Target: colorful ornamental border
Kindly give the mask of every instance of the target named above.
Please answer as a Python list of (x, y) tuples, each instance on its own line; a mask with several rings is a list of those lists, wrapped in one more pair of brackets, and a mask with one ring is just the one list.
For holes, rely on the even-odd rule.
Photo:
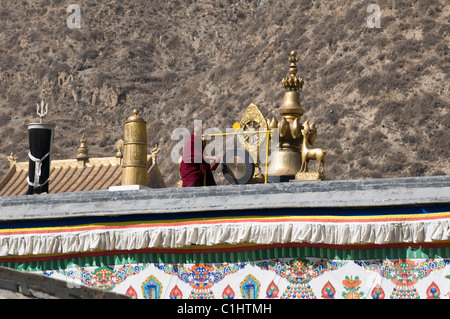
[[(0, 262), (13, 262), (18, 259), (32, 260), (36, 258), (46, 260), (91, 256), (120, 255), (132, 252), (156, 254), (226, 254), (246, 251), (247, 254), (265, 250), (264, 245), (269, 245), (270, 249), (304, 249), (313, 248), (337, 250), (361, 251), (369, 249), (413, 249), (422, 248), (447, 250), (450, 240), (450, 205), (439, 207), (417, 207), (343, 210), (331, 209), (304, 210), (298, 209), (287, 210), (243, 211), (185, 214), (124, 215), (119, 217), (93, 217), (89, 218), (27, 221), (19, 221), (0, 224)], [(223, 246), (232, 251), (223, 251)]]
[(360, 261), (310, 258), (277, 258), (253, 262), (210, 264), (171, 264), (155, 263), (81, 267), (75, 264), (68, 264), (66, 268), (42, 272), (43, 275), (68, 281), (71, 289), (83, 285), (116, 292), (142, 299), (449, 299), (450, 295), (449, 281), (450, 259), (403, 259)]
[(83, 267), (96, 266), (155, 263), (170, 264), (228, 263), (233, 262), (245, 262), (279, 258), (296, 258), (300, 257), (347, 260), (403, 259), (408, 258), (412, 259), (423, 258), (450, 258), (450, 243), (433, 243), (435, 244), (397, 245), (365, 245), (339, 246), (304, 244), (287, 244), (257, 245), (243, 244), (234, 246), (228, 245), (222, 245), (214, 247), (198, 246), (187, 247), (182, 249), (154, 249), (115, 251), (102, 251), (83, 253), (37, 256), (32, 255), (7, 257), (0, 258), (0, 266), (28, 271), (41, 271), (66, 268), (71, 264), (76, 264)]

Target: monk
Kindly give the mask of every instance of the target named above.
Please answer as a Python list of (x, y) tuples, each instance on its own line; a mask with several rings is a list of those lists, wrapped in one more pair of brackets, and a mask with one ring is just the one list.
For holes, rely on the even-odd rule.
[[(216, 185), (212, 172), (217, 168), (220, 158), (212, 156), (207, 156), (203, 154), (203, 147), (204, 149), (201, 133), (201, 126), (198, 125), (194, 128), (194, 132), (184, 145), (182, 160), (180, 166), (180, 172), (182, 180), (182, 187), (192, 187)], [(204, 160), (215, 160), (212, 166)]]

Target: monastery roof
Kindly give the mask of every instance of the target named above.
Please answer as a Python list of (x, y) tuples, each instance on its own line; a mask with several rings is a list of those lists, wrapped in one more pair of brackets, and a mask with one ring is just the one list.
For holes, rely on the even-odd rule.
[[(72, 192), (77, 192), (101, 190), (107, 190), (109, 187), (121, 185), (122, 172), (121, 157), (104, 157), (102, 158), (91, 158), (84, 160), (71, 159), (59, 160), (52, 160), (50, 173), (49, 194)], [(6, 175), (0, 182), (0, 196), (12, 196), (25, 195), (28, 187), (27, 179), (28, 175), (28, 162), (16, 162), (12, 161), (9, 172)], [(166, 187), (156, 162), (154, 164), (151, 155), (147, 155), (148, 186), (156, 188), (162, 187)]]

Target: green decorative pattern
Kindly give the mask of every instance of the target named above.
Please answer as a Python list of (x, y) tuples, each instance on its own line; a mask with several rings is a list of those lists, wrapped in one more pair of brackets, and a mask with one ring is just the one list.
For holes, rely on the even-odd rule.
[(222, 251), (203, 253), (191, 250), (186, 253), (172, 253), (168, 252), (156, 253), (137, 253), (110, 255), (101, 255), (62, 259), (55, 259), (43, 261), (1, 262), (0, 266), (26, 271), (42, 271), (54, 269), (66, 269), (71, 264), (76, 264), (83, 267), (87, 267), (94, 266), (98, 267), (114, 265), (145, 263), (186, 264), (211, 263), (223, 263), (242, 262), (264, 260), (276, 258), (305, 258), (310, 257), (326, 259), (357, 260), (419, 258), (428, 258), (432, 259), (441, 258), (450, 258), (450, 247), (433, 247), (405, 248), (401, 247), (393, 248), (363, 249), (340, 249), (313, 247), (273, 247), (275, 248), (258, 249), (254, 249), (242, 251)]

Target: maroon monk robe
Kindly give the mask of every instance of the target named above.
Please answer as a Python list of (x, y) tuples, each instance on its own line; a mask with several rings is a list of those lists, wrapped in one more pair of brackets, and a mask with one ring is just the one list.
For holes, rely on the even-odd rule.
[(182, 187), (190, 187), (205, 186), (216, 185), (212, 172), (218, 165), (215, 162), (212, 167), (203, 160), (203, 143), (201, 137), (196, 137), (193, 133), (184, 146), (182, 160), (180, 166), (180, 172), (182, 180)]

